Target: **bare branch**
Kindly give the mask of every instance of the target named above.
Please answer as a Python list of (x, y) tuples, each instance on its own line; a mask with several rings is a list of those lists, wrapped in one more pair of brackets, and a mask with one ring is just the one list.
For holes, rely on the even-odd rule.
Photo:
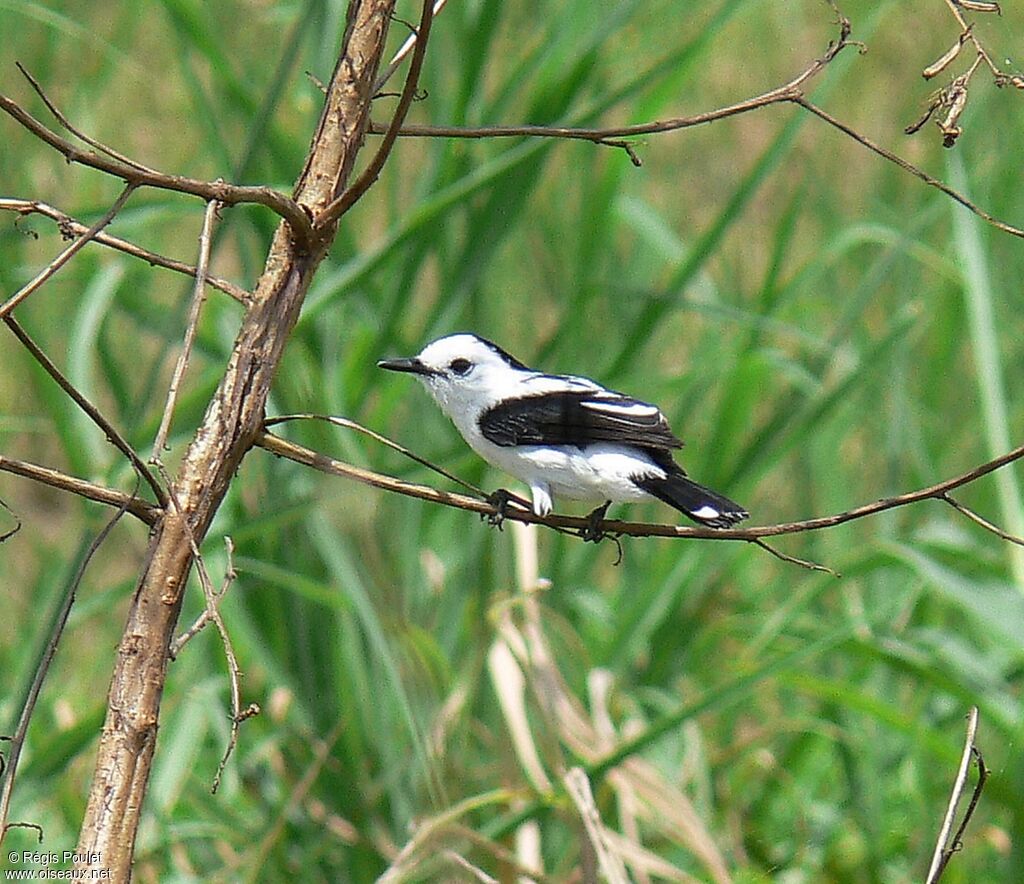
[[(260, 713), (259, 704), (251, 703), (244, 712), (241, 708), (241, 671), (224, 621), (217, 606), (237, 575), (233, 563), (233, 542), (229, 537), (225, 537), (227, 560), (224, 579), (219, 593), (215, 591), (193, 531), (183, 519), (189, 544), (203, 592), (206, 607), (203, 614), (179, 640), (170, 644), (167, 653), (169, 658), (173, 660), (182, 647), (209, 622), (213, 622), (217, 629), (227, 661), (231, 699), (230, 736), (214, 777), (211, 793), (216, 794), (226, 765), (237, 744), (239, 728), (242, 722)], [(170, 495), (171, 505), (178, 515), (183, 515), (174, 493)], [(159, 463), (158, 468), (163, 474), (163, 466)]]
[(762, 540), (756, 539), (750, 542), (765, 550), (775, 557), (787, 563), (794, 564), (807, 569), (827, 573), (838, 579), (841, 575), (832, 569), (817, 563), (799, 558), (782, 552), (776, 549)]
[[(402, 137), (450, 138), (480, 139), (484, 138), (535, 137), (580, 140), (625, 149), (633, 165), (640, 165), (639, 158), (629, 142), (624, 139), (690, 128), (785, 102), (797, 104), (852, 138), (863, 146), (955, 200), (990, 224), (1011, 235), (1024, 238), (1024, 230), (999, 220), (964, 196), (903, 158), (873, 142), (808, 100), (802, 86), (824, 69), (845, 47), (863, 45), (850, 39), (851, 27), (848, 18), (839, 14), (840, 35), (838, 39), (831, 42), (823, 56), (815, 60), (803, 71), (789, 82), (762, 94), (743, 101), (699, 114), (618, 127), (590, 128), (531, 125), (466, 127), (403, 125), (397, 133)], [(369, 130), (371, 134), (386, 134), (392, 127), (372, 122)], [(1017, 81), (1002, 74), (999, 83)], [(930, 113), (914, 127), (914, 131), (928, 119)]]
[(168, 495), (135, 451), (111, 423), (102, 414), (64, 375), (20, 325), (13, 316), (5, 316), (4, 321), (19, 340), (50, 376), (105, 434), (107, 439), (129, 460), (136, 472), (152, 489), (161, 507), (166, 507)]
[(69, 245), (38, 274), (0, 306), (0, 319), (6, 319), (17, 306), (46, 282), (105, 227), (112, 221), (135, 189), (135, 185), (128, 184), (108, 211), (80, 237)]
[(20, 62), (16, 61), (15, 65), (22, 74), (28, 81), (36, 93), (57, 120), (66, 130), (97, 150), (117, 161), (130, 166), (140, 172), (151, 174), (159, 174), (158, 172), (135, 161), (93, 138), (75, 127), (48, 96), (38, 81)]
[(926, 184), (939, 190), (993, 226), (1016, 237), (1024, 238), (1024, 230), (1000, 221), (954, 189), (920, 169), (905, 159), (873, 142), (802, 96), (793, 96), (789, 100), (809, 111), (835, 128), (852, 138), (863, 146), (921, 180)]
[[(958, 476), (919, 490), (883, 499), (837, 514), (800, 521), (738, 529), (724, 529), (626, 522), (611, 519), (602, 523), (602, 530), (615, 535), (643, 537), (650, 536), (755, 541), (759, 538), (793, 534), (829, 528), (885, 511), (929, 499), (947, 500), (948, 492), (968, 484), (1024, 456), (1024, 445)], [(255, 444), (274, 454), (284, 457), (326, 473), (352, 479), (365, 484), (419, 499), (489, 516), (498, 515), (498, 509), (490, 502), (405, 481), (348, 464), (263, 431), (255, 440)], [(502, 515), (510, 520), (550, 527), (583, 531), (591, 527), (587, 518), (558, 515), (538, 516), (532, 510), (507, 509)], [(797, 561), (806, 567), (813, 567), (813, 563)], [(768, 550), (774, 555), (780, 555), (774, 550)]]
[[(322, 231), (314, 237), (307, 217), (321, 212), (345, 188), (364, 137), (372, 94), (393, 8), (393, 0), (360, 0), (351, 3), (345, 36), (307, 159), (296, 181), (293, 201), (274, 192), (192, 182), (186, 192), (231, 204), (242, 193), (262, 192), (283, 210), (287, 222), (279, 225), (269, 249), (263, 272), (248, 303), (224, 374), (209, 400), (202, 421), (185, 452), (171, 490), (174, 505), (168, 507), (152, 533), (145, 568), (132, 595), (110, 685), (105, 722), (96, 755), (95, 770), (76, 851), (78, 871), (96, 873), (102, 868), (112, 880), (127, 881), (152, 767), (161, 702), (166, 682), (169, 647), (174, 637), (194, 556), (193, 547), (201, 545), (240, 465), (261, 430), (265, 406), (275, 374), (313, 278), (329, 246), (334, 231)], [(135, 180), (139, 173), (91, 153), (88, 162), (99, 168), (116, 168)]]
[(480, 489), (386, 437), (355, 422), (343, 417), (308, 413), (281, 415), (266, 419), (264, 423), (265, 428), (282, 423), (299, 420), (318, 420), (340, 427), (354, 430), (365, 435), (454, 482), (477, 496), (482, 500), (487, 500), (488, 495)]
[[(0, 198), (0, 211), (10, 211), (22, 216), (38, 214), (55, 221), (64, 237), (87, 235), (91, 229), (55, 207), (41, 201), (9, 198)], [(172, 259), (143, 248), (131, 242), (104, 232), (97, 232), (91, 237), (91, 241), (141, 259), (152, 265), (158, 266), (195, 278), (196, 268), (183, 262)], [(207, 275), (206, 280), (209, 285), (227, 294), (241, 303), (245, 303), (251, 295), (245, 289), (221, 278)]]
[(216, 201), (210, 201), (207, 206), (199, 239), (199, 256), (197, 261), (194, 290), (184, 339), (169, 386), (165, 407), (154, 443), (153, 451), (150, 462), (159, 462), (162, 453), (165, 449), (180, 385), (188, 365), (197, 329), (201, 308), (205, 301), (206, 291), (206, 280), (212, 242), (212, 231), (214, 220), (217, 216), (219, 205)]
[(1004, 540), (1017, 545), (1024, 546), (1024, 538), (1011, 534), (984, 518), (949, 495), (944, 493), (938, 496), (963, 515), (986, 530), (994, 534)]
[(27, 462), (13, 459), (0, 455), (0, 471), (4, 471), (101, 503), (122, 508), (148, 525), (153, 525), (159, 518), (163, 510), (143, 498), (98, 485), (60, 472), (56, 470)]
[(296, 201), (269, 187), (255, 187), (205, 181), (147, 170), (140, 164), (118, 160), (106, 155), (83, 150), (59, 135), (37, 120), (9, 97), (0, 94), (0, 108), (38, 138), (59, 152), (70, 162), (87, 166), (119, 178), (136, 187), (145, 186), (198, 196), (208, 201), (215, 200), (229, 206), (248, 203), (265, 205), (287, 221), (297, 244), (304, 250), (310, 243), (313, 231), (311, 221), (305, 210)]
[(356, 181), (316, 216), (314, 227), (318, 232), (327, 229), (355, 204), (376, 181), (389, 155), (414, 98), (425, 53), (434, 12), (434, 0), (423, 0), (421, 19), (416, 34), (415, 46), (405, 84), (393, 117), (372, 160)]

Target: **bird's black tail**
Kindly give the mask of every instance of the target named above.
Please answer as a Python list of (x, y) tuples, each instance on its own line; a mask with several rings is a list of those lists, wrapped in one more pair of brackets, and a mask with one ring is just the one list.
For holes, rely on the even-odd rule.
[(649, 476), (635, 477), (633, 481), (646, 492), (677, 509), (699, 524), (717, 528), (728, 528), (748, 517), (748, 512), (733, 501), (691, 480), (680, 470), (671, 470), (665, 477)]

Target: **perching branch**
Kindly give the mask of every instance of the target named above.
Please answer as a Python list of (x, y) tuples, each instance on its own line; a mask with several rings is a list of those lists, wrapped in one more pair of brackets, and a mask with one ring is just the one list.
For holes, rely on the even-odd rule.
[[(601, 531), (617, 536), (645, 537), (649, 536), (752, 541), (767, 537), (780, 536), (830, 528), (888, 510), (930, 499), (948, 501), (949, 492), (966, 485), (1024, 456), (1024, 445), (960, 475), (925, 488), (876, 501), (838, 514), (799, 521), (746, 528), (718, 529), (702, 527), (639, 523), (610, 520), (601, 523)], [(255, 439), (255, 444), (272, 453), (332, 475), (342, 476), (374, 487), (431, 502), (488, 516), (498, 515), (496, 507), (488, 501), (401, 480), (340, 461), (264, 431)], [(583, 531), (589, 527), (588, 518), (559, 515), (538, 516), (530, 510), (515, 507), (506, 509), (503, 515), (510, 520), (556, 528)], [(1009, 540), (1009, 535), (984, 520), (974, 519), (978, 524)], [(1024, 543), (1023, 539), (1013, 538), (1014, 542)], [(813, 563), (798, 562), (813, 568)]]

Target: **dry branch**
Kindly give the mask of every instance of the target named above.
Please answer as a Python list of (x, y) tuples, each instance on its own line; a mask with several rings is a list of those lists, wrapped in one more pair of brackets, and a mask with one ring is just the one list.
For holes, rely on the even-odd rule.
[[(93, 230), (64, 212), (42, 201), (11, 198), (0, 198), (0, 210), (13, 212), (23, 217), (33, 214), (39, 214), (54, 221), (65, 238), (87, 236)], [(197, 271), (195, 267), (141, 247), (125, 239), (99, 231), (89, 237), (90, 241), (141, 259), (152, 265), (158, 266), (195, 278)], [(207, 275), (206, 282), (211, 286), (222, 291), (243, 304), (249, 299), (249, 293), (238, 285), (217, 277)]]
[[(745, 528), (721, 529), (605, 520), (599, 525), (602, 531), (615, 536), (649, 537), (678, 537), (755, 542), (762, 538), (801, 533), (833, 527), (885, 511), (930, 499), (950, 503), (949, 492), (973, 482), (997, 469), (1024, 457), (1024, 445), (957, 476), (918, 490), (886, 498), (836, 514), (797, 521)], [(488, 516), (498, 515), (497, 507), (489, 501), (409, 482), (340, 461), (264, 431), (254, 443), (270, 452), (326, 473), (351, 479), (370, 486), (431, 502)], [(513, 507), (503, 513), (504, 518), (513, 521), (584, 532), (590, 525), (589, 518), (558, 515), (539, 516), (528, 509)], [(1018, 543), (1023, 542), (971, 513), (969, 518), (1001, 537)], [(811, 563), (791, 559), (770, 548), (772, 554), (807, 567), (821, 568)], [(967, 509), (957, 505), (958, 512)]]
[(75, 494), (87, 499), (124, 509), (148, 525), (154, 524), (162, 513), (162, 509), (139, 497), (111, 489), (65, 474), (53, 469), (0, 455), (0, 471), (8, 472), (65, 491)]
[(161, 506), (165, 506), (167, 501), (166, 492), (132, 447), (107, 418), (78, 390), (12, 316), (7, 315), (3, 320), (22, 345), (61, 388), (104, 433), (108, 441), (116, 447), (127, 459), (141, 479), (147, 483)]
[(81, 249), (112, 221), (135, 189), (134, 185), (128, 184), (107, 212), (80, 237), (71, 243), (28, 283), (16, 292), (0, 306), (0, 318), (6, 319), (15, 308), (43, 285)]
[(140, 164), (93, 151), (85, 151), (61, 136), (36, 119), (11, 98), (0, 94), (0, 108), (34, 135), (59, 152), (71, 163), (78, 163), (98, 170), (120, 179), (135, 187), (147, 186), (200, 197), (207, 201), (215, 200), (229, 206), (246, 203), (261, 204), (271, 209), (287, 221), (298, 244), (305, 248), (312, 238), (312, 226), (309, 216), (298, 202), (271, 188), (234, 185), (218, 181), (212, 182), (153, 171)]
[(114, 881), (128, 881), (135, 840), (151, 768), (169, 651), (193, 559), (191, 540), (200, 545), (240, 463), (261, 430), (264, 407), (277, 366), (315, 272), (333, 236), (333, 228), (319, 232), (314, 244), (309, 220), (343, 192), (365, 133), (371, 98), (393, 6), (392, 0), (356, 0), (351, 4), (342, 51), (329, 86), (321, 118), (292, 200), (267, 188), (245, 188), (146, 174), (96, 153), (84, 153), (44, 128), (8, 99), (0, 99), (1, 107), (70, 159), (141, 184), (164, 187), (231, 204), (243, 199), (268, 204), (287, 220), (276, 232), (265, 267), (246, 311), (224, 375), (187, 450), (169, 496), (176, 502), (156, 524), (145, 564), (132, 601), (111, 684), (107, 713), (78, 847), (78, 855), (101, 858), (82, 867), (88, 869), (109, 868)]

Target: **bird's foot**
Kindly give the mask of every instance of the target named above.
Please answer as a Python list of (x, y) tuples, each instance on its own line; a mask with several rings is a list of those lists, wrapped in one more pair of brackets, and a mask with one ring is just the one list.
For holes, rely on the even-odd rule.
[(481, 513), (481, 518), (486, 520), (488, 524), (501, 530), (507, 514), (509, 503), (515, 498), (508, 490), (499, 488), (487, 497), (487, 502), (496, 510), (491, 514)]
[(605, 503), (594, 510), (587, 516), (587, 525), (580, 530), (580, 535), (584, 542), (591, 542), (598, 543), (606, 536), (602, 526), (603, 521), (612, 501), (606, 501)]

